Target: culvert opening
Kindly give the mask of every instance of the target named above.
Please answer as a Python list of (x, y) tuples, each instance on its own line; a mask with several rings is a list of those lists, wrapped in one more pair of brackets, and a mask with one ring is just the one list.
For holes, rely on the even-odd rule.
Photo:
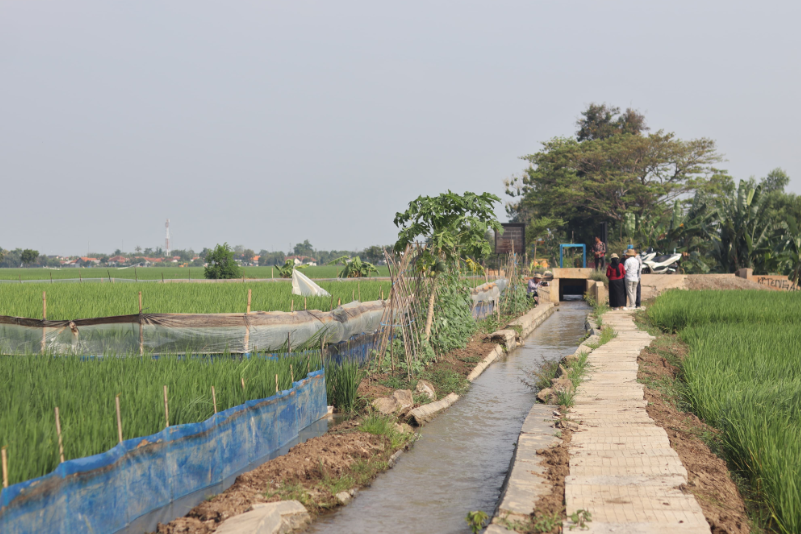
[(574, 300), (582, 298), (587, 289), (587, 279), (559, 279), (559, 301)]

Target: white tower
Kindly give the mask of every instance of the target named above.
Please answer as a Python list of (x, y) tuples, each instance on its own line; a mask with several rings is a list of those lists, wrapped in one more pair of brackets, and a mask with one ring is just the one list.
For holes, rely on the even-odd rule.
[(166, 229), (165, 248), (165, 254), (166, 256), (170, 256), (170, 231), (169, 226), (170, 222), (168, 218), (165, 225)]

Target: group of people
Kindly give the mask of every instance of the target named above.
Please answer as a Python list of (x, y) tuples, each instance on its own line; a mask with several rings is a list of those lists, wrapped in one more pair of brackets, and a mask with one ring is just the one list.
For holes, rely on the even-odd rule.
[(605, 273), (609, 281), (609, 306), (613, 309), (625, 309), (640, 308), (641, 300), (641, 276), (643, 265), (634, 248), (628, 248), (625, 254), (626, 260), (622, 263), (617, 254), (612, 253), (610, 263)]

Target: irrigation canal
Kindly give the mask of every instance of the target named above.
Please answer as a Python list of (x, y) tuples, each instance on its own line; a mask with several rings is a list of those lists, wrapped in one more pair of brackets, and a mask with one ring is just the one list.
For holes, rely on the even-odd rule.
[(547, 361), (557, 360), (575, 351), (584, 334), (585, 318), (590, 308), (582, 301), (561, 302), (560, 309), (542, 324), (509, 356), (492, 364), (474, 383), (466, 395), (422, 429), (420, 438), (411, 451), (401, 456), (395, 468), (379, 476), (371, 486), (359, 492), (351, 504), (330, 515), (320, 517), (310, 531), (323, 534), (348, 533), (470, 533), (465, 517), (469, 511), (482, 510), (491, 516), (497, 504), (523, 420), (536, 400), (534, 392), (521, 381)]

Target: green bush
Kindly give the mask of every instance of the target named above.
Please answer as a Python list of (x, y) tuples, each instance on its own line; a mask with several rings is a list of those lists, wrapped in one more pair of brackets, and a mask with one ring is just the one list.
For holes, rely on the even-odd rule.
[(206, 256), (207, 265), (204, 272), (206, 279), (231, 279), (243, 277), (241, 269), (234, 259), (234, 252), (226, 242), (222, 245), (218, 244), (213, 251)]

